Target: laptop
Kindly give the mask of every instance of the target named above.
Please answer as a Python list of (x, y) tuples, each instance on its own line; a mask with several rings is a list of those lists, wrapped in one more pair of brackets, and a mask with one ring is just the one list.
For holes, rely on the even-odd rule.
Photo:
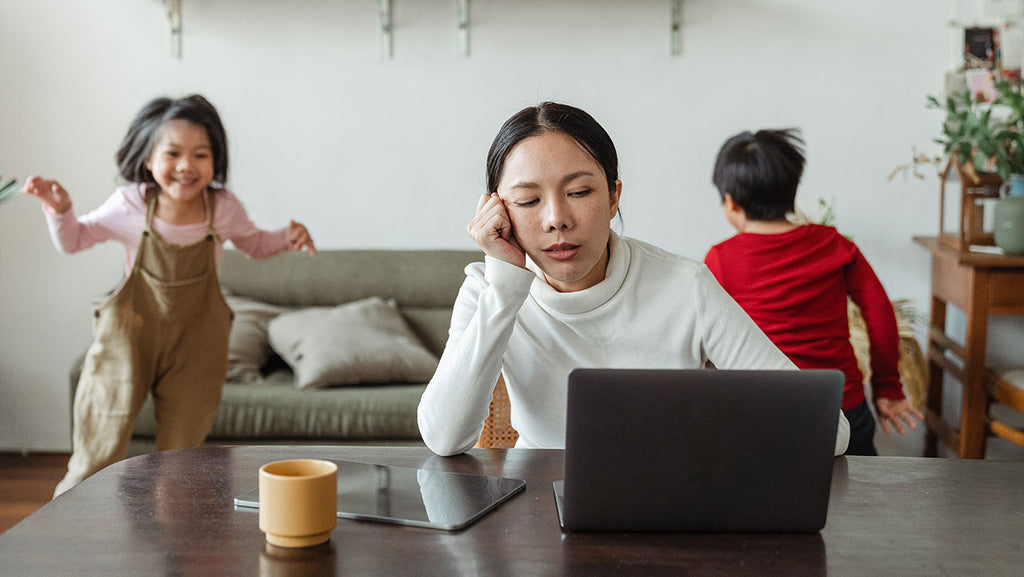
[(826, 520), (844, 375), (838, 370), (700, 370), (576, 369), (569, 374), (568, 387), (564, 481), (555, 481), (554, 488), (560, 523), (564, 531), (769, 532), (813, 532), (821, 530)]

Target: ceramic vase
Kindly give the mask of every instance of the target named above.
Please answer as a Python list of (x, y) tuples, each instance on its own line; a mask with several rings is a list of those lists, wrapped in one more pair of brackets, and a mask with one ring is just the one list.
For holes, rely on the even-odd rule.
[(1024, 255), (1024, 196), (1011, 195), (999, 200), (994, 206), (994, 242), (1006, 255)]

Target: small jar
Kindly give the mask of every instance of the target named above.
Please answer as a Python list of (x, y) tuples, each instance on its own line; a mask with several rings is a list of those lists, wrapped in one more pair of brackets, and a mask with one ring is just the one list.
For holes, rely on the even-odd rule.
[(1001, 199), (995, 203), (993, 221), (994, 242), (1007, 255), (1024, 255), (1024, 196), (1011, 195)]

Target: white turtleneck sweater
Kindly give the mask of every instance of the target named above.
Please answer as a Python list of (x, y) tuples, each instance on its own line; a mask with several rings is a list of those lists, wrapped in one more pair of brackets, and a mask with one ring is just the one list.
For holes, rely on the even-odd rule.
[[(545, 280), (534, 262), (527, 260), (528, 270), (490, 257), (466, 267), (466, 279), (455, 302), (448, 340), (437, 370), (423, 394), (418, 409), (419, 430), (427, 446), (438, 455), (449, 456), (470, 450), (479, 438), (499, 373), (503, 373), (509, 396), (512, 425), (519, 432), (518, 448), (564, 448), (568, 373), (576, 367), (701, 369), (709, 359), (719, 369), (796, 369), (720, 286), (705, 265), (631, 238), (621, 238), (612, 232), (609, 242), (610, 253), (605, 279), (589, 289), (567, 293), (556, 292)], [(849, 424), (840, 412), (835, 454), (843, 454), (849, 441)]]

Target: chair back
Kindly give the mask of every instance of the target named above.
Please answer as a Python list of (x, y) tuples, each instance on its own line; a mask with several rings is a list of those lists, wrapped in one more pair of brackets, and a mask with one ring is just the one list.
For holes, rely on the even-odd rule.
[[(1019, 413), (1024, 413), (1024, 368), (1018, 368), (999, 373), (990, 370), (986, 370), (986, 383), (991, 403), (1005, 406)], [(1002, 414), (992, 411), (990, 407), (987, 423), (989, 433), (995, 435), (1024, 448), (1024, 428), (1019, 426), (1019, 419), (1003, 418)]]
[(484, 427), (476, 447), (481, 448), (513, 448), (519, 436), (517, 431), (512, 427), (510, 417), (510, 405), (506, 386), (502, 376), (499, 376), (492, 397), (489, 408), (489, 414), (485, 422)]

